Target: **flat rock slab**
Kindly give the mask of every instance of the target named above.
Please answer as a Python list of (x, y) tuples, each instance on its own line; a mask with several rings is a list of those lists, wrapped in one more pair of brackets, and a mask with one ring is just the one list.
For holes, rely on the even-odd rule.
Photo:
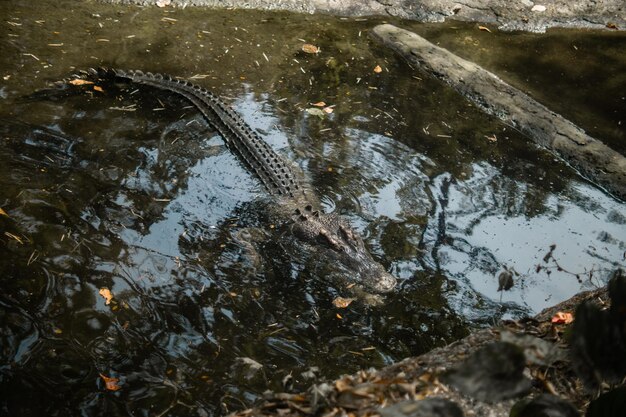
[(419, 35), (392, 25), (386, 24), (375, 27), (371, 34), (374, 38), (392, 49), (421, 70), (439, 79), (453, 88), (484, 111), (497, 117), (506, 124), (523, 133), (539, 145), (551, 151), (579, 171), (581, 175), (605, 189), (622, 200), (626, 200), (626, 158), (601, 142), (589, 136), (580, 128), (505, 82), (492, 73), (473, 63), (459, 57), (446, 50), (431, 43)]
[[(585, 0), (416, 0), (170, 0), (167, 7), (203, 6), (209, 7), (269, 10), (284, 10), (303, 13), (323, 13), (346, 16), (384, 15), (426, 22), (442, 22), (449, 19), (493, 24), (503, 30), (519, 30), (541, 32), (550, 27), (599, 28), (626, 30), (626, 3), (622, 0), (601, 0), (592, 2)], [(126, 4), (157, 5), (157, 0), (100, 0), (107, 3)], [(168, 0), (159, 0), (160, 5), (166, 4)]]

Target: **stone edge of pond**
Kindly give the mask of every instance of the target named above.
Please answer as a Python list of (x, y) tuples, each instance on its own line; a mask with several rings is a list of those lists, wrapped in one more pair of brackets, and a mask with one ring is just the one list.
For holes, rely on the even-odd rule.
[[(228, 417), (269, 416), (279, 416), (284, 417), (313, 415), (330, 417), (351, 415), (359, 416), (382, 415), (386, 417), (405, 417), (402, 413), (383, 411), (393, 405), (408, 400), (420, 400), (430, 398), (437, 398), (456, 403), (468, 415), (508, 417), (511, 409), (520, 398), (511, 398), (501, 401), (485, 402), (464, 395), (440, 381), (439, 376), (452, 369), (476, 352), (488, 345), (505, 340), (521, 340), (526, 337), (541, 342), (561, 345), (568, 325), (551, 323), (556, 312), (573, 312), (579, 304), (588, 301), (600, 306), (606, 306), (610, 303), (607, 287), (599, 289), (581, 292), (569, 299), (544, 310), (536, 316), (518, 321), (506, 321), (497, 327), (479, 330), (460, 340), (418, 356), (408, 358), (380, 369), (363, 370), (353, 375), (345, 375), (332, 382), (313, 385), (308, 391), (298, 394), (266, 392), (263, 399), (252, 408), (231, 413)], [(523, 398), (540, 395), (547, 392), (557, 392), (567, 400), (579, 405), (588, 403), (593, 398), (593, 393), (585, 391), (580, 383), (572, 385), (573, 372), (570, 363), (563, 365), (548, 365), (552, 372), (548, 378), (546, 368), (531, 363), (528, 352), (538, 345), (525, 345), (526, 367), (524, 374), (532, 376), (532, 389)], [(453, 414), (426, 414), (428, 415), (457, 415)], [(546, 342), (548, 338), (556, 342)]]
[(447, 20), (455, 20), (469, 22), (477, 22), (494, 25), (504, 31), (519, 31), (542, 32), (551, 27), (572, 28), (626, 30), (626, 6), (622, 0), (605, 0), (601, 4), (580, 0), (551, 0), (544, 5), (542, 1), (522, 0), (515, 2), (507, 0), (317, 0), (97, 0), (104, 3), (117, 4), (132, 4), (144, 6), (155, 6), (183, 8), (189, 6), (198, 7), (251, 9), (262, 10), (279, 10), (310, 14), (317, 13), (356, 17), (380, 15), (425, 22), (443, 22)]
[(552, 152), (573, 167), (584, 177), (603, 188), (619, 199), (626, 200), (626, 158), (600, 141), (587, 135), (581, 128), (536, 101), (526, 94), (506, 83), (494, 74), (434, 44), (414, 33), (389, 24), (383, 24), (375, 27), (370, 33), (373, 38), (394, 51), (422, 71), (450, 86), (485, 112), (497, 117), (507, 125), (521, 132), (540, 146)]

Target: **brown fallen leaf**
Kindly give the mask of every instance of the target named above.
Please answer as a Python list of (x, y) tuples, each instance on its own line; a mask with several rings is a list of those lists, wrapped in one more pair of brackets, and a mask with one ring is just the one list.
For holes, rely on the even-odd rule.
[(76, 85), (74, 86), (84, 85), (95, 84), (91, 81), (80, 79), (74, 79), (69, 81), (69, 84)]
[(107, 390), (113, 391), (117, 391), (121, 389), (121, 388), (118, 384), (119, 380), (118, 378), (108, 377), (100, 373), (100, 376), (103, 380), (105, 384)]
[(333, 112), (333, 108), (330, 106), (326, 107), (324, 107), (323, 110), (325, 113), (329, 114)]
[(98, 87), (97, 85), (93, 87), (94, 90), (100, 92), (104, 92), (103, 88), (99, 86)]
[(568, 324), (572, 323), (574, 318), (572, 314), (567, 312), (558, 312), (552, 317), (551, 322), (555, 324)]
[(488, 27), (484, 26), (478, 26), (478, 29), (482, 31), (486, 31), (490, 33), (491, 33), (491, 31)]
[(338, 297), (333, 300), (333, 305), (338, 308), (346, 308), (356, 299), (352, 298), (348, 298)]
[(497, 142), (497, 137), (494, 135), (490, 136), (485, 136), (485, 138), (491, 142)]
[(606, 25), (607, 28), (612, 29), (616, 29), (614, 30), (618, 29), (618, 27), (615, 23), (611, 22), (608, 22)]
[(325, 107), (326, 105), (326, 103), (322, 101), (318, 101), (320, 102), (310, 104), (313, 106), (320, 107)]
[(0, 210), (0, 215), (5, 215), (3, 216), (9, 217), (9, 216), (1, 207)]
[(103, 287), (99, 290), (99, 294), (105, 299), (105, 305), (109, 305), (111, 302), (113, 298), (113, 296), (111, 292), (108, 288), (104, 287)]
[(335, 387), (338, 392), (342, 392), (352, 388), (352, 384), (349, 382), (347, 378), (341, 378), (343, 379), (336, 380), (335, 383)]
[(376, 73), (381, 73), (382, 71), (382, 67), (381, 69), (380, 65), (378, 65), (372, 70)]
[(337, 312), (336, 317), (341, 320), (343, 317), (339, 314)]
[(311, 54), (317, 54), (321, 52), (321, 49), (318, 47), (314, 45), (310, 44), (303, 44), (302, 49), (303, 52)]

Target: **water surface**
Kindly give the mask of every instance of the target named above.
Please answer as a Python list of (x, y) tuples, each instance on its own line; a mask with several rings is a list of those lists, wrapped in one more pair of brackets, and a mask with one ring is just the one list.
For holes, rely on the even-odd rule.
[[(113, 7), (87, 2), (39, 3), (7, 1), (1, 3), (0, 106), (1, 129), (0, 166), (0, 247), (0, 384), (2, 412), (9, 415), (151, 415), (217, 415), (249, 406), (266, 389), (284, 389), (282, 380), (290, 374), (296, 388), (370, 366), (381, 366), (456, 340), (473, 328), (532, 313), (604, 282), (609, 270), (624, 263), (626, 220), (624, 205), (580, 178), (566, 165), (444, 88), (369, 41), (366, 33), (381, 19), (347, 19), (274, 13)], [(279, 152), (295, 162), (328, 211), (340, 211), (363, 236), (374, 257), (400, 279), (399, 287), (377, 308), (354, 302), (345, 310), (332, 306), (338, 290), (321, 276), (325, 259), (302, 260), (281, 245), (271, 225), (262, 220), (271, 199), (222, 144), (221, 138), (183, 101), (143, 87), (131, 92), (112, 86), (103, 91), (30, 95), (78, 69), (101, 65), (165, 72), (192, 79), (225, 99)], [(506, 66), (509, 78), (545, 95), (545, 104), (565, 103), (576, 122), (618, 145), (623, 142), (623, 102), (608, 94), (603, 106), (585, 100), (586, 78), (566, 80), (567, 100), (552, 90), (555, 64), (524, 66), (511, 38), (530, 49), (549, 44), (557, 52), (590, 42), (576, 73), (596, 73), (590, 95), (624, 90), (625, 61), (615, 57), (599, 69), (594, 62), (626, 42), (623, 34), (552, 32), (547, 35), (487, 34), (470, 25), (411, 25), (415, 30), (495, 70)], [(500, 297), (496, 277), (505, 265), (519, 272), (514, 288)], [(305, 111), (321, 100), (334, 110), (321, 118)], [(120, 391), (106, 391), (101, 375), (119, 378)], [(301, 52), (303, 42), (322, 47), (317, 56)], [(104, 287), (114, 294), (108, 306), (99, 292)], [(553, 260), (542, 261), (554, 244)], [(544, 80), (540, 88), (531, 79)]]

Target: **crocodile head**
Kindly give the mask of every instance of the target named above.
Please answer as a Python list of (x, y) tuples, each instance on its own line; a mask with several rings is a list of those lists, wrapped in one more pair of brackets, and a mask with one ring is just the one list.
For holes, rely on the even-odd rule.
[(385, 293), (391, 291), (396, 286), (396, 278), (387, 272), (380, 263), (376, 262), (366, 248), (362, 239), (350, 226), (346, 221), (336, 214), (329, 214), (314, 210), (312, 206), (308, 205), (303, 209), (296, 209), (292, 218), (291, 229), (294, 236), (309, 247), (316, 251), (323, 251), (332, 268), (343, 275), (347, 287), (355, 285), (364, 291), (371, 293)]

